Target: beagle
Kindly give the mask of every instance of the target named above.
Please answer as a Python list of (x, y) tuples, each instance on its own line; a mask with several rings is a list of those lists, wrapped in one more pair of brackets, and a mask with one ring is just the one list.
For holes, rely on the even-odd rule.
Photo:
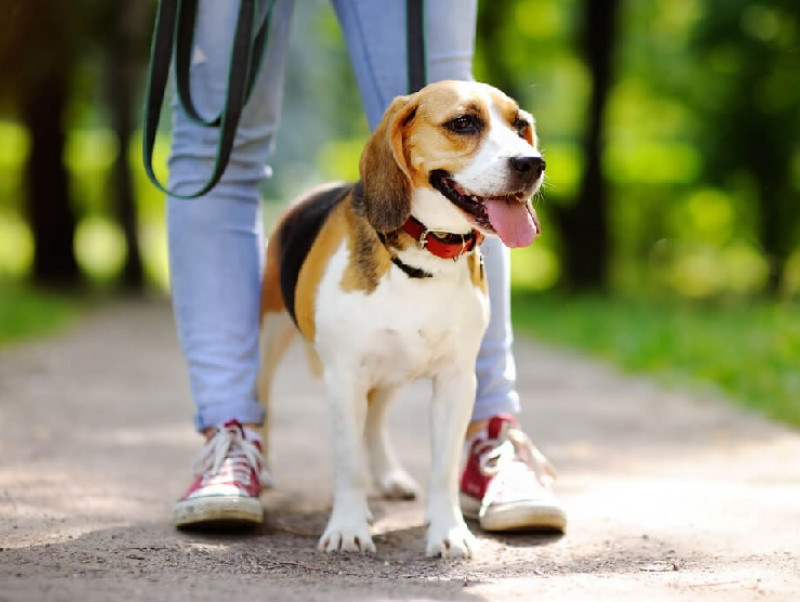
[(486, 235), (499, 236), (508, 247), (528, 246), (540, 231), (531, 200), (544, 178), (545, 163), (538, 151), (533, 118), (506, 95), (489, 85), (472, 82), (442, 81), (394, 100), (362, 151), (359, 183), (326, 185), (305, 195), (281, 218), (269, 241), (261, 307), (261, 364), (258, 395), (266, 406), (277, 362), (297, 330), (311, 346), (325, 385), (333, 443), (335, 476), (332, 514), (317, 547), (325, 552), (376, 550), (369, 532), (367, 460), (379, 491), (389, 498), (414, 498), (419, 487), (399, 463), (388, 436), (384, 419), (387, 406), (399, 387), (422, 376), (432, 378), (432, 458), (426, 514), (427, 522), (426, 555), (468, 558), (475, 544), (460, 512), (457, 487), (459, 458), (476, 393), (475, 361), (489, 317), (487, 288), (479, 244)]

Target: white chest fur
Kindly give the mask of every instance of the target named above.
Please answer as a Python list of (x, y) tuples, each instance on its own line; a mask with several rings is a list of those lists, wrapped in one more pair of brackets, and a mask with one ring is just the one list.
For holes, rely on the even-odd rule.
[[(372, 293), (342, 290), (341, 281), (349, 259), (346, 244), (342, 244), (334, 254), (320, 283), (315, 311), (316, 337), (314, 344), (325, 366), (346, 371), (369, 388), (376, 386), (396, 386), (420, 377), (435, 375), (445, 369), (467, 365), (473, 362), (488, 321), (488, 298), (471, 280), (465, 256), (456, 262), (431, 258), (440, 265), (432, 278), (412, 278), (393, 265)], [(403, 256), (420, 259), (428, 252), (412, 249)]]

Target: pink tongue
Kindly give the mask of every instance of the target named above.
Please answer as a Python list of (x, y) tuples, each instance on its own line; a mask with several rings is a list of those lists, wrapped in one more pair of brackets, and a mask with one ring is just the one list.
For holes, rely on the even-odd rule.
[(526, 246), (532, 243), (537, 234), (537, 229), (530, 214), (525, 205), (514, 202), (510, 203), (500, 199), (489, 199), (484, 202), (491, 224), (505, 245), (512, 248)]

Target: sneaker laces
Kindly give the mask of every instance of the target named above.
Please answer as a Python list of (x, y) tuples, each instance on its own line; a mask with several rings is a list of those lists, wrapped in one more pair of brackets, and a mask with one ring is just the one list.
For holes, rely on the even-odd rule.
[(238, 482), (249, 483), (251, 479), (251, 472), (255, 471), (262, 486), (268, 487), (272, 485), (272, 478), (269, 470), (265, 467), (262, 455), (258, 446), (244, 437), (241, 427), (237, 424), (231, 424), (217, 429), (213, 436), (208, 441), (192, 465), (192, 470), (196, 476), (203, 476), (204, 481), (208, 482), (221, 476), (232, 479)]
[(532, 471), (542, 487), (547, 490), (551, 490), (557, 475), (553, 466), (540, 450), (534, 446), (530, 439), (522, 430), (513, 427), (512, 422), (504, 422), (496, 439), (485, 439), (478, 451), (479, 461), (479, 467), (482, 474), (488, 477), (493, 477), (502, 471), (515, 471), (521, 468), (527, 471)]

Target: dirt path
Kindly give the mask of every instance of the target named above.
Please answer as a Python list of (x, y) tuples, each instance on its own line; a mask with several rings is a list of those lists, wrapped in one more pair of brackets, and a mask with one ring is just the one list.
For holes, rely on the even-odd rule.
[[(257, 533), (189, 535), (175, 532), (168, 521), (172, 501), (187, 483), (188, 467), (200, 444), (189, 423), (192, 407), (167, 305), (155, 302), (114, 306), (94, 314), (65, 336), (0, 351), (0, 600), (217, 600), (221, 599), (318, 600), (426, 599), (481, 600), (800, 600), (800, 435), (716, 402), (663, 392), (646, 382), (623, 377), (602, 365), (526, 343), (517, 348), (525, 427), (561, 470), (560, 490), (571, 520), (565, 537), (480, 535), (480, 555), (473, 561), (446, 562), (423, 559), (422, 504), (374, 502), (377, 555), (366, 557), (324, 556), (313, 549), (327, 517), (331, 470), (320, 389), (307, 375), (297, 352), (284, 364), (276, 396), (273, 453), (279, 488), (265, 496), (270, 524)], [(399, 450), (413, 474), (423, 482), (427, 466), (426, 386), (416, 385), (394, 406), (393, 423)]]

